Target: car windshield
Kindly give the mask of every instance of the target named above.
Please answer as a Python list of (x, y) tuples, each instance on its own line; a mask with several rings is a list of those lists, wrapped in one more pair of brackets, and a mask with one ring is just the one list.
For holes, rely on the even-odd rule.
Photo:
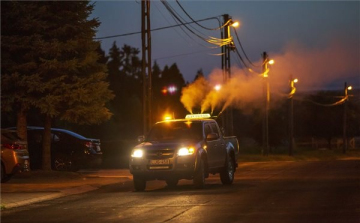
[(200, 140), (203, 138), (201, 122), (179, 121), (175, 122), (163, 122), (155, 124), (153, 127), (150, 131), (146, 139), (146, 141), (159, 141), (159, 140), (163, 141), (192, 140)]

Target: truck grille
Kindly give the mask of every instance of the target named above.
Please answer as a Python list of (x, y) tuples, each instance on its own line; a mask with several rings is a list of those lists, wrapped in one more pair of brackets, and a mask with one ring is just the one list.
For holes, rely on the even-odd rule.
[(146, 156), (147, 159), (165, 159), (172, 158), (174, 155), (174, 149), (157, 149), (159, 150), (155, 150), (147, 151)]

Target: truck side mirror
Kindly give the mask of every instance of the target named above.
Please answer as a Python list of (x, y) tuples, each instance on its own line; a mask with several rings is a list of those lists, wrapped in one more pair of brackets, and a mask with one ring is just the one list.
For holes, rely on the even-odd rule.
[(137, 140), (139, 141), (137, 142), (141, 142), (140, 143), (145, 141), (145, 136), (143, 135), (139, 136), (138, 136)]
[(206, 138), (208, 141), (215, 140), (219, 138), (219, 135), (216, 133), (209, 133)]

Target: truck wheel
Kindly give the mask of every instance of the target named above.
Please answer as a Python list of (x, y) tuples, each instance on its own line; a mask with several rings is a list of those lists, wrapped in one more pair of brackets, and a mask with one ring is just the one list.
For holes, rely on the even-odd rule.
[(200, 189), (204, 188), (205, 184), (205, 170), (204, 161), (201, 159), (200, 158), (199, 167), (194, 176), (193, 183), (195, 187), (195, 188)]
[(144, 191), (146, 187), (146, 180), (139, 176), (135, 176), (134, 174), (133, 179), (134, 187), (136, 191)]
[(233, 183), (234, 177), (235, 167), (233, 159), (231, 157), (227, 156), (225, 163), (225, 165), (223, 169), (220, 173), (220, 177), (222, 184), (227, 185), (229, 185)]

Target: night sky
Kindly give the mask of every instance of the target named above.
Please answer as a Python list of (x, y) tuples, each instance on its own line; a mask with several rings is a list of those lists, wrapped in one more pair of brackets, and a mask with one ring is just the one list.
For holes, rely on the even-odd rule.
[[(321, 1), (317, 2), (305, 1), (209, 1), (179, 1), (182, 6), (191, 17), (196, 20), (212, 17), (217, 17), (222, 21), (221, 15), (229, 14), (234, 21), (239, 21), (241, 25), (236, 29), (242, 45), (248, 57), (255, 65), (259, 65), (262, 52), (266, 51), (276, 62), (271, 68), (269, 75), (274, 83), (281, 87), (287, 85), (290, 74), (299, 78), (299, 89), (306, 90), (328, 88), (342, 88), (345, 81), (354, 86), (360, 86), (360, 1), (354, 1)], [(157, 61), (161, 69), (166, 65), (177, 64), (186, 81), (191, 82), (200, 68), (207, 77), (221, 68), (220, 48), (207, 43), (183, 28), (178, 27), (152, 32), (152, 59)], [(100, 20), (101, 24), (97, 33), (97, 37), (104, 37), (141, 31), (141, 4), (140, 0), (132, 1), (97, 1), (92, 15)], [(151, 28), (154, 29), (177, 24), (165, 7), (160, 1), (151, 1)], [(141, 34), (105, 39), (101, 39), (102, 47), (107, 53), (115, 40), (119, 48), (126, 44), (141, 50)], [(232, 75), (239, 73), (243, 75), (257, 75), (244, 71), (244, 67), (236, 54), (231, 53)], [(220, 38), (220, 30), (208, 31), (194, 24), (191, 26), (202, 35)], [(169, 5), (183, 18), (187, 21), (191, 21), (175, 1), (168, 1)], [(210, 20), (200, 24), (210, 28), (218, 27), (218, 20)], [(231, 34), (234, 38), (235, 45), (241, 50), (234, 33), (231, 29)], [(258, 72), (262, 70), (258, 67), (250, 67)]]

